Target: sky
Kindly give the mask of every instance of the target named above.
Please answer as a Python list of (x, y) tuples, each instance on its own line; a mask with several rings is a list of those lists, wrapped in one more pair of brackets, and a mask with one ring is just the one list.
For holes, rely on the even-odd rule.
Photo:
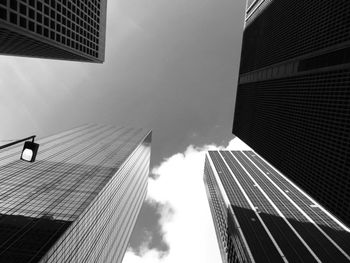
[[(206, 145), (202, 147), (198, 147), (191, 145), (183, 152), (173, 155), (162, 162), (160, 165), (153, 168), (152, 172), (158, 179), (149, 179), (148, 196), (144, 208), (147, 211), (151, 206), (158, 212), (159, 217), (154, 219), (157, 224), (145, 223), (141, 225), (150, 232), (142, 235), (143, 239), (139, 241), (139, 245), (131, 244), (125, 256), (123, 263), (154, 263), (201, 262), (210, 263), (217, 262), (221, 262), (220, 254), (203, 181), (205, 153), (209, 150), (225, 149), (236, 150), (251, 150), (248, 146), (237, 138), (233, 138), (226, 147), (215, 145)], [(151, 218), (155, 213), (151, 213), (151, 215), (146, 212), (146, 217)], [(145, 220), (145, 218), (139, 217), (139, 221)], [(154, 226), (159, 226), (157, 234), (157, 228)]]
[(149, 181), (149, 193), (139, 216), (124, 262), (218, 262), (219, 254), (203, 183), (204, 150), (215, 147), (237, 147), (243, 144), (231, 134), (235, 94), (242, 37), (245, 1), (218, 0), (108, 0), (106, 52), (106, 60), (104, 64), (85, 63), (4, 56), (0, 56), (0, 115), (1, 119), (0, 140), (16, 139), (34, 134), (43, 137), (86, 123), (97, 123), (150, 128), (153, 132), (151, 170), (151, 177)]

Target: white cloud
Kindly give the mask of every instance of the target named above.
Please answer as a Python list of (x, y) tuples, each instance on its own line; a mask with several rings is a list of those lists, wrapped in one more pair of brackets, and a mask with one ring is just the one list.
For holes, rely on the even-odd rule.
[(161, 262), (159, 259), (157, 251), (151, 250), (142, 257), (140, 257), (134, 254), (130, 251), (127, 251), (124, 257), (123, 263), (154, 263)]
[(253, 150), (250, 147), (237, 137), (236, 137), (230, 141), (228, 146), (225, 148), (228, 150)]
[[(170, 247), (169, 254), (161, 258), (155, 250), (151, 250), (147, 251), (140, 257), (128, 250), (125, 256), (123, 263), (136, 263), (140, 262), (147, 263), (149, 262), (158, 263), (198, 262), (205, 263), (221, 262), (220, 255), (211, 216), (203, 181), (203, 174), (205, 154), (207, 150), (222, 149), (226, 147), (211, 145), (207, 145), (202, 148), (197, 148), (190, 145), (184, 153), (178, 153), (165, 160), (159, 167), (154, 168), (152, 172), (157, 176), (157, 179), (149, 179), (148, 197), (162, 203), (169, 203), (175, 212), (169, 219), (167, 211), (163, 211), (161, 223), (165, 234), (165, 239), (168, 243)], [(236, 137), (229, 144), (226, 148), (234, 150), (247, 150), (250, 148)]]

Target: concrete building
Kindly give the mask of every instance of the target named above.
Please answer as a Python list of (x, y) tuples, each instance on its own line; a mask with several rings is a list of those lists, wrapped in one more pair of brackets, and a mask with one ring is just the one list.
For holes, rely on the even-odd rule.
[(55, 59), (103, 63), (105, 56), (106, 7), (108, 0), (5, 0), (0, 0), (0, 54)]

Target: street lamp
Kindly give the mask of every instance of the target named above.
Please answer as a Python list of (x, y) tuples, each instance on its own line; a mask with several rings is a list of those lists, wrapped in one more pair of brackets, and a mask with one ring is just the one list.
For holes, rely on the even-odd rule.
[[(35, 143), (34, 142), (34, 138), (37, 136), (35, 135), (28, 137), (23, 139), (12, 142), (2, 146), (0, 146), (0, 150), (6, 148), (24, 141), (25, 142), (23, 148), (20, 159), (29, 162), (33, 162), (35, 161), (39, 146), (39, 144)], [(33, 141), (27, 141), (31, 139)]]
[(38, 151), (39, 145), (39, 144), (33, 142), (27, 141), (24, 144), (23, 151), (22, 149), (21, 159), (25, 161), (32, 162), (34, 162)]

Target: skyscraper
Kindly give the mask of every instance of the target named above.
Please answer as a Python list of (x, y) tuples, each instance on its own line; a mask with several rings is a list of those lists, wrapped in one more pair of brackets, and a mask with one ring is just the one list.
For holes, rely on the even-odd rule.
[(204, 174), (204, 179), (211, 212), (222, 258), (224, 263), (249, 262), (306, 262), (350, 262), (350, 229), (341, 222), (290, 180), (275, 169), (253, 151), (209, 151), (206, 156)]
[(97, 62), (101, 63), (104, 61), (105, 47), (106, 13), (107, 0), (4, 0), (0, 0), (0, 54), (45, 58), (92, 62)]
[(96, 125), (85, 125), (37, 141), (40, 146), (35, 163), (30, 163), (19, 160), (21, 146), (0, 152), (0, 262), (114, 262), (121, 262), (128, 244), (129, 239), (147, 191), (147, 180), (149, 172), (151, 133), (142, 129), (124, 128)]
[(350, 221), (350, 71), (350, 21), (349, 17), (350, 1), (345, 0), (335, 1), (320, 0), (316, 1), (294, 1), (290, 0), (280, 1), (248, 1), (246, 14), (241, 57), (240, 71), (233, 125), (233, 133), (245, 142), (274, 166), (334, 213), (338, 217), (349, 225)]

